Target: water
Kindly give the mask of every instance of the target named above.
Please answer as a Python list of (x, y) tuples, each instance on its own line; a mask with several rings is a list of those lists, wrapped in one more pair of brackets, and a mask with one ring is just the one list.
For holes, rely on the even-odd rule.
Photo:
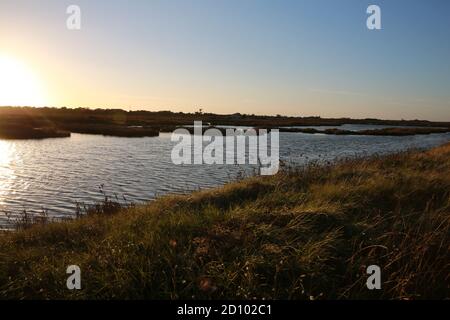
[[(144, 202), (166, 193), (185, 192), (222, 185), (242, 173), (243, 167), (228, 165), (195, 165), (175, 166), (171, 160), (171, 152), (174, 144), (170, 140), (170, 134), (162, 134), (158, 137), (148, 138), (123, 138), (73, 134), (71, 138), (38, 140), (0, 140), (0, 228), (12, 227), (4, 212), (19, 213), (25, 209), (31, 213), (40, 213), (44, 208), (51, 217), (69, 217), (75, 213), (76, 202), (89, 203), (101, 201), (103, 197), (98, 188), (102, 185), (105, 193), (133, 202)], [(413, 148), (428, 148), (450, 141), (450, 134), (439, 134), (398, 137), (314, 135), (298, 133), (280, 133), (280, 157), (282, 161), (303, 164), (317, 160), (332, 160), (338, 158), (379, 153), (388, 153)]]

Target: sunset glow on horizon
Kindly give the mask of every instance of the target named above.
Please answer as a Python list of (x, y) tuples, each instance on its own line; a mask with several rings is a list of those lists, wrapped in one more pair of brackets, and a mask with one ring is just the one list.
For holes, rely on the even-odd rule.
[(37, 77), (30, 68), (21, 61), (9, 56), (0, 53), (0, 105), (5, 106), (45, 106), (47, 103), (44, 96), (44, 91), (42, 85)]

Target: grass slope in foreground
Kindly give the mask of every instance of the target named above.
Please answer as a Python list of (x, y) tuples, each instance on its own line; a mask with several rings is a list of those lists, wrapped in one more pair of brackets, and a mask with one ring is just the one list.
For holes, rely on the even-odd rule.
[[(145, 206), (137, 206), (112, 216), (93, 215), (71, 222), (45, 225), (0, 236), (0, 297), (5, 298), (154, 298), (158, 299), (197, 298), (277, 298), (281, 299), (386, 298), (402, 299), (449, 298), (450, 192), (450, 144), (427, 152), (410, 152), (387, 156), (345, 161), (337, 164), (285, 171), (273, 177), (255, 177), (217, 189), (184, 196), (164, 197)], [(72, 292), (66, 289), (66, 267), (74, 263), (82, 268), (82, 291)], [(366, 266), (376, 264), (382, 267), (382, 291), (366, 290)]]

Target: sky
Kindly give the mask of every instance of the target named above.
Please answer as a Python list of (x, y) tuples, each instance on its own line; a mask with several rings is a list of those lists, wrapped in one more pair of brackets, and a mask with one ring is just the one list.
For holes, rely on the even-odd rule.
[[(192, 112), (201, 108), (206, 112), (223, 113), (274, 114), (306, 116), (399, 119), (421, 119), (450, 121), (450, 0), (440, 0), (227, 0), (0, 0), (0, 55), (21, 65), (21, 72), (9, 62), (0, 63), (0, 77), (0, 105), (14, 104), (14, 94), (30, 97), (31, 104), (60, 107), (121, 108), (128, 110), (166, 110)], [(376, 3), (381, 9), (382, 30), (369, 30), (366, 25), (367, 7)], [(67, 30), (67, 7), (74, 4), (81, 8), (81, 30)]]

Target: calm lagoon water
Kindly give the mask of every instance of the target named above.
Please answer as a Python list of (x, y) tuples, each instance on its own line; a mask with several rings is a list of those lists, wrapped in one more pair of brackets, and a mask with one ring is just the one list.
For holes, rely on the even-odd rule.
[[(5, 213), (16, 214), (25, 210), (30, 213), (40, 213), (45, 209), (51, 217), (68, 217), (75, 214), (76, 202), (89, 204), (102, 200), (103, 196), (99, 189), (102, 185), (105, 193), (111, 196), (117, 195), (121, 199), (125, 198), (131, 202), (145, 202), (163, 194), (185, 192), (205, 188), (219, 186), (242, 174), (243, 170), (252, 170), (251, 166), (221, 165), (174, 165), (171, 160), (171, 151), (175, 143), (170, 141), (170, 134), (162, 134), (158, 137), (148, 138), (123, 138), (73, 134), (71, 138), (38, 140), (0, 140), (0, 228), (7, 228), (11, 226)], [(312, 161), (326, 160), (365, 155), (390, 153), (413, 148), (429, 148), (450, 141), (450, 134), (421, 135), (405, 137), (346, 136), (293, 133), (280, 133), (280, 160), (301, 165)]]

